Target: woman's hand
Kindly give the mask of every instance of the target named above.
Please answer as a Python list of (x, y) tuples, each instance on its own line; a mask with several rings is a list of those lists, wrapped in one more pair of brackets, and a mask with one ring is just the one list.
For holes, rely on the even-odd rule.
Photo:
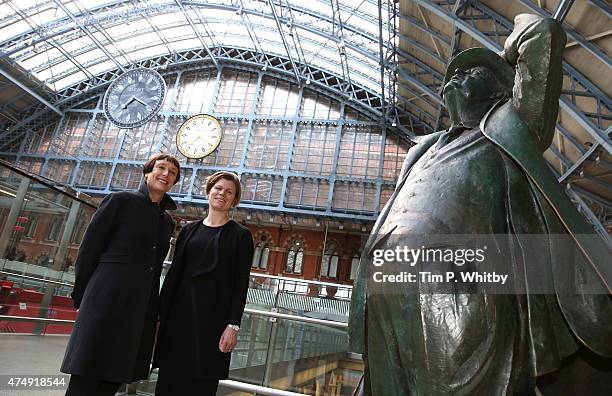
[(219, 344), (219, 348), (221, 352), (227, 353), (231, 353), (237, 343), (237, 335), (238, 331), (228, 327), (226, 327), (220, 339)]

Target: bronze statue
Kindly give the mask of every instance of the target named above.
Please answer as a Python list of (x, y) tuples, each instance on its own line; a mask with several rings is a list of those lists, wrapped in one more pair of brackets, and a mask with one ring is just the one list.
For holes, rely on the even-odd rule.
[[(394, 193), (380, 215), (365, 247), (353, 293), (349, 332), (352, 350), (365, 354), (366, 369), (362, 392), (367, 395), (471, 395), (534, 394), (538, 376), (557, 370), (565, 358), (584, 346), (600, 355), (612, 357), (612, 318), (610, 249), (585, 222), (564, 193), (545, 163), (542, 154), (552, 142), (562, 82), (562, 54), (567, 40), (560, 24), (553, 19), (524, 14), (515, 17), (515, 29), (507, 39), (502, 55), (483, 48), (472, 48), (458, 54), (449, 64), (444, 81), (444, 100), (452, 122), (451, 128), (421, 138), (408, 153)], [(514, 284), (526, 283), (517, 278), (521, 268), (534, 264), (551, 278), (556, 290), (549, 294), (511, 293), (392, 293), (383, 284), (372, 282), (374, 250), (394, 248), (390, 235), (484, 234), (512, 236), (510, 255), (501, 255), (515, 272)], [(559, 241), (569, 240), (583, 254), (581, 271), (604, 292), (582, 292), (579, 286), (565, 284), (578, 266)], [(523, 242), (524, 235), (544, 235), (549, 241), (536, 249)], [(523, 285), (522, 290), (530, 290), (537, 284)], [(554, 239), (553, 235), (561, 235), (566, 239)]]

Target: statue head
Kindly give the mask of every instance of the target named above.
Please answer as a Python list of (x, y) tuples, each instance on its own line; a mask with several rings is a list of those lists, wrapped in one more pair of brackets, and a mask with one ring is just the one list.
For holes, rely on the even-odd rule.
[(445, 74), (443, 94), (445, 104), (449, 113), (453, 124), (461, 123), (470, 127), (476, 126), (487, 111), (498, 101), (511, 96), (514, 74), (512, 67), (502, 58), (494, 52), (485, 48), (473, 48), (461, 52), (451, 60)]

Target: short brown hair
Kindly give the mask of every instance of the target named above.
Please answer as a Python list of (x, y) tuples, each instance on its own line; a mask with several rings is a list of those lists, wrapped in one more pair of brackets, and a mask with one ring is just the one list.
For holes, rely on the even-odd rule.
[(152, 172), (155, 165), (156, 161), (161, 160), (165, 160), (175, 165), (177, 169), (177, 173), (176, 178), (174, 184), (176, 184), (180, 179), (180, 164), (177, 158), (169, 154), (161, 153), (163, 154), (158, 154), (152, 157), (144, 164), (143, 169), (143, 174), (146, 174)]
[(206, 181), (206, 185), (205, 189), (207, 196), (212, 188), (219, 180), (224, 179), (233, 182), (236, 188), (235, 199), (236, 204), (232, 206), (236, 206), (240, 202), (241, 192), (241, 186), (240, 181), (237, 175), (231, 172), (223, 171), (219, 171), (209, 176)]

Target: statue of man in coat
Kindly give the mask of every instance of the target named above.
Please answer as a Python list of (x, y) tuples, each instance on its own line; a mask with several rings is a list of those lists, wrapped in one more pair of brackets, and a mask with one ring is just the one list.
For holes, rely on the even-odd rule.
[[(408, 153), (395, 190), (375, 225), (363, 253), (353, 293), (349, 331), (352, 350), (364, 354), (366, 368), (362, 391), (366, 395), (459, 395), (535, 394), (536, 377), (559, 369), (563, 360), (583, 347), (603, 356), (612, 356), (612, 306), (609, 294), (612, 276), (607, 260), (611, 251), (583, 220), (546, 166), (542, 154), (552, 142), (562, 82), (562, 53), (567, 39), (558, 21), (524, 14), (516, 16), (514, 32), (507, 38), (502, 55), (484, 48), (467, 49), (450, 61), (444, 80), (444, 101), (451, 118), (451, 128), (421, 138)], [(375, 280), (375, 251), (395, 251), (394, 236), (478, 235), (511, 236), (511, 255), (500, 254), (521, 292), (512, 293), (422, 292), (392, 292), (387, 284)], [(582, 269), (590, 281), (600, 284), (599, 292), (587, 293), (568, 288), (560, 274), (573, 273), (576, 264), (563, 256), (567, 239), (584, 255)], [(548, 293), (529, 293), (537, 284), (518, 279), (520, 272), (530, 266), (539, 268), (552, 279), (555, 289)], [(525, 235), (545, 235), (547, 243), (536, 246), (525, 243)]]

